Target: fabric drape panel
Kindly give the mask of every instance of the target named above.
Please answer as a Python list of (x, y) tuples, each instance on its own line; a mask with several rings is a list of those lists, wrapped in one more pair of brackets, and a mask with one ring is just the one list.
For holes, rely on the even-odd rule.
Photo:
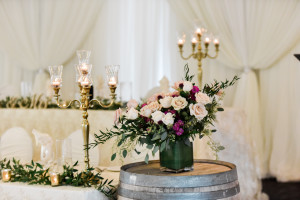
[(185, 19), (184, 22), (190, 24), (191, 30), (194, 19), (199, 19), (206, 24), (209, 31), (220, 34), (222, 55), (220, 55), (219, 60), (225, 66), (243, 71), (242, 79), (237, 83), (237, 91), (232, 105), (244, 108), (247, 114), (251, 137), (255, 147), (257, 158), (257, 165), (260, 171), (259, 174), (264, 177), (267, 173), (269, 152), (265, 152), (265, 141), (271, 138), (265, 138), (260, 118), (261, 112), (260, 86), (256, 76), (252, 69), (260, 70), (272, 67), (275, 63), (286, 55), (299, 41), (300, 37), (299, 33), (300, 29), (300, 2), (296, 0), (287, 1), (271, 0), (266, 0), (262, 1), (256, 0), (251, 1), (243, 0), (191, 0), (185, 1), (175, 0), (170, 0), (169, 2), (179, 18)]
[[(152, 0), (148, 1), (130, 0), (109, 0), (104, 3), (96, 25), (95, 30), (83, 47), (92, 50), (91, 60), (94, 66), (93, 69), (94, 80), (96, 84), (99, 76), (105, 77), (104, 65), (113, 64), (120, 64), (119, 82), (132, 82), (133, 98), (139, 99), (144, 97), (150, 89), (159, 85), (159, 80), (165, 76), (170, 80), (172, 80), (176, 71), (172, 65), (172, 52), (170, 52), (172, 40), (169, 40), (171, 34), (170, 27), (170, 10), (167, 0)], [(177, 54), (176, 39), (174, 39), (174, 49)]]
[(66, 63), (74, 54), (74, 53), (86, 39), (92, 30), (101, 7), (102, 1), (98, 0), (77, 1), (67, 0), (62, 1), (58, 0), (49, 1), (47, 0), (13, 0), (9, 1), (0, 1), (0, 24), (2, 31), (0, 33), (0, 46), (8, 55), (11, 59), (17, 61), (18, 64), (10, 66), (10, 68), (19, 68), (22, 70), (34, 71), (40, 68), (45, 68), (50, 65)]

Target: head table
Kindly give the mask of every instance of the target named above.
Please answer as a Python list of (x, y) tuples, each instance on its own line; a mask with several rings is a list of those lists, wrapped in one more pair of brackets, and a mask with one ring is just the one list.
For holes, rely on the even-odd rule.
[[(214, 134), (213, 138), (221, 143), (226, 149), (220, 153), (219, 159), (233, 163), (237, 166), (241, 192), (247, 199), (254, 199), (254, 196), (260, 195), (261, 191), (261, 184), (258, 178), (255, 167), (255, 162), (252, 151), (251, 141), (249, 140), (245, 114), (242, 110), (231, 108), (225, 108), (225, 112), (219, 112), (217, 116), (218, 121), (215, 125), (217, 130)], [(38, 148), (35, 144), (34, 137), (31, 133), (34, 128), (43, 133), (47, 133), (51, 136), (53, 140), (58, 139), (65, 139), (73, 132), (81, 128), (81, 111), (69, 109), (65, 110), (57, 109), (0, 109), (0, 119), (1, 123), (0, 130), (0, 136), (8, 129), (14, 127), (21, 127), (25, 129), (32, 138), (34, 148), (33, 160), (39, 160)], [(61, 187), (53, 188), (46, 186), (29, 186), (17, 183), (0, 183), (0, 191), (2, 195), (3, 190), (10, 191), (10, 188), (17, 187), (21, 191), (25, 188), (31, 191), (39, 190), (41, 194), (45, 194), (49, 191), (55, 190), (57, 193), (64, 193), (66, 196), (70, 191), (77, 190), (79, 199), (85, 199), (85, 195), (93, 194), (101, 199), (105, 197), (101, 194), (99, 194), (91, 188), (83, 188)], [(110, 159), (116, 145), (116, 141), (112, 140), (104, 144), (97, 147), (100, 151), (100, 161), (99, 166), (110, 167), (120, 166), (129, 163), (143, 161), (146, 151), (139, 155), (135, 154), (122, 161), (118, 159), (111, 161)], [(114, 111), (94, 110), (89, 111), (90, 133), (99, 133), (99, 130), (103, 130), (111, 128), (114, 121)], [(200, 141), (198, 138), (194, 143), (194, 157), (197, 159), (214, 159), (214, 155), (207, 145), (208, 140), (204, 138)], [(47, 199), (69, 199), (67, 198), (52, 198), (50, 193)], [(113, 175), (117, 185), (118, 179), (118, 175)], [(112, 175), (107, 172), (106, 177), (111, 179)], [(158, 160), (158, 154), (153, 158)], [(3, 199), (1, 194), (0, 199)], [(74, 197), (78, 195), (71, 195)]]

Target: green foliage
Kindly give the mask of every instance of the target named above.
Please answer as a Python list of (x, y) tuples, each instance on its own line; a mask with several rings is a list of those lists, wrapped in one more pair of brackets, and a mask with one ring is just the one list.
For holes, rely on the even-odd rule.
[(193, 76), (195, 75), (189, 76), (189, 68), (187, 63), (184, 67), (185, 76), (185, 80), (188, 81), (193, 81), (191, 80), (195, 77)]
[[(114, 199), (116, 191), (115, 187), (111, 184), (113, 180), (107, 180), (109, 179), (104, 180), (100, 173), (96, 172), (94, 168), (91, 168), (85, 171), (80, 172), (74, 168), (78, 165), (78, 160), (73, 166), (65, 165), (63, 167), (63, 171), (61, 175), (61, 180), (60, 185), (68, 185), (78, 187), (94, 187), (101, 192), (105, 194), (108, 198)], [(5, 159), (0, 161), (0, 170), (5, 169), (11, 169), (12, 171), (11, 182), (21, 182), (31, 184), (49, 185), (51, 184), (49, 176), (49, 168), (45, 168), (40, 164), (36, 162), (31, 161), (31, 163), (24, 165), (20, 164), (20, 161), (13, 158), (12, 161)]]

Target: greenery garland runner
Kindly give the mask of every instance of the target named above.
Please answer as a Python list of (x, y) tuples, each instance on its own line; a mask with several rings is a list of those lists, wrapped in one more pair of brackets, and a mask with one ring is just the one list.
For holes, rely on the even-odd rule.
[[(36, 109), (43, 109), (58, 108), (57, 104), (50, 99), (52, 98), (46, 97), (43, 98), (43, 95), (35, 95), (31, 96), (25, 97), (12, 97), (8, 96), (4, 99), (0, 100), (0, 108), (17, 108)], [(108, 108), (104, 108), (100, 105), (98, 104), (94, 104), (92, 108), (89, 109), (96, 110), (113, 110), (117, 109), (122, 106), (120, 102), (116, 102), (113, 106)], [(102, 101), (106, 104), (107, 104), (111, 101), (108, 99), (100, 99), (98, 96), (97, 99)], [(67, 109), (70, 109), (74, 108), (73, 104), (72, 106)]]
[[(108, 197), (112, 199), (115, 199), (116, 188), (111, 184), (113, 180), (104, 179), (99, 172), (93, 173), (95, 168), (91, 168), (86, 171), (79, 172), (75, 167), (78, 165), (78, 161), (73, 165), (63, 165), (63, 172), (59, 175), (61, 176), (61, 180), (60, 184), (65, 186), (86, 187), (95, 187), (99, 191), (103, 193)], [(51, 184), (49, 176), (49, 168), (44, 169), (42, 165), (36, 162), (31, 161), (31, 163), (24, 165), (20, 164), (20, 161), (13, 158), (12, 161), (6, 159), (0, 160), (0, 171), (3, 169), (11, 169), (12, 174), (10, 182), (20, 182), (27, 183), (31, 185), (36, 184), (47, 185)]]
[[(117, 154), (125, 158), (129, 152), (133, 150), (138, 154), (141, 153), (136, 149), (137, 145), (146, 145), (146, 148), (151, 151), (153, 155), (159, 151), (161, 152), (170, 148), (170, 143), (183, 140), (185, 144), (191, 146), (190, 139), (194, 140), (197, 135), (200, 139), (206, 135), (210, 140), (208, 143), (216, 156), (219, 151), (225, 148), (211, 139), (211, 134), (217, 130), (212, 129), (213, 123), (216, 119), (216, 112), (225, 110), (221, 106), (220, 102), (224, 95), (223, 90), (233, 85), (239, 78), (236, 76), (230, 81), (219, 82), (215, 80), (212, 84), (205, 84), (201, 91), (192, 81), (193, 77), (189, 75), (189, 69), (187, 65), (185, 67), (185, 80), (176, 82), (173, 87), (176, 90), (172, 93), (165, 93), (157, 94), (150, 98), (146, 103), (140, 104), (134, 100), (128, 101), (127, 108), (125, 115), (118, 109), (115, 114), (119, 115), (119, 121), (114, 125), (112, 129), (104, 131), (100, 131), (100, 134), (95, 134), (95, 142), (90, 144), (90, 147), (94, 147), (107, 141), (114, 137), (118, 137), (118, 151), (111, 156), (111, 160), (115, 159)], [(145, 162), (148, 163), (149, 157), (148, 152), (145, 157)]]

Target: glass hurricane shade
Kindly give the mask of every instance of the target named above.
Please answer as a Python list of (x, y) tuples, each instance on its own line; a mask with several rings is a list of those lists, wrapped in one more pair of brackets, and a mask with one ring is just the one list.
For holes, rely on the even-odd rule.
[(55, 65), (53, 66), (49, 66), (49, 70), (51, 79), (51, 83), (52, 87), (61, 87), (62, 85), (62, 74), (63, 66), (61, 65)]
[(89, 63), (89, 59), (91, 54), (91, 51), (89, 50), (77, 50), (76, 52), (79, 62), (79, 64), (87, 64)]
[(118, 74), (120, 66), (118, 65), (107, 65), (109, 66), (105, 66), (106, 74), (107, 78), (107, 82), (109, 86), (112, 86), (116, 87), (118, 83)]

